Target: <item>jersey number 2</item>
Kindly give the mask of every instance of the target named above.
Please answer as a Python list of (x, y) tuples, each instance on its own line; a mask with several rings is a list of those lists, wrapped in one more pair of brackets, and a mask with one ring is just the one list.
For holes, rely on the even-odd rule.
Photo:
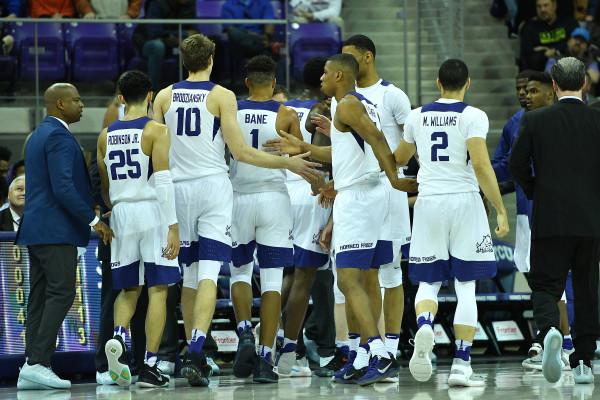
[(431, 148), (431, 161), (435, 162), (438, 161), (449, 161), (449, 155), (439, 155), (437, 150), (443, 150), (447, 149), (448, 145), (448, 136), (446, 132), (433, 132), (431, 136), (431, 141), (435, 142)]
[[(113, 150), (108, 155), (109, 161), (118, 160), (110, 165), (111, 178), (113, 181), (127, 179), (127, 177), (134, 179), (141, 177), (141, 167), (138, 161), (132, 160), (132, 155), (136, 155), (139, 154), (138, 149), (129, 149), (125, 151), (121, 150)], [(126, 165), (131, 168), (127, 169), (126, 173), (119, 173), (118, 170)]]
[[(177, 117), (177, 136), (181, 136), (185, 134), (187, 136), (200, 136), (200, 110), (196, 108), (186, 108), (180, 107), (176, 109)], [(192, 130), (192, 124), (194, 127)]]

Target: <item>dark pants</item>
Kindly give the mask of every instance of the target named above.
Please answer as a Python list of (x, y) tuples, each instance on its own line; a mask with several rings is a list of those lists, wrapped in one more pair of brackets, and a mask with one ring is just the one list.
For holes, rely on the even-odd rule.
[(532, 239), (531, 252), (531, 270), (529, 276), (529, 281), (532, 291), (532, 299), (535, 323), (540, 331), (540, 336), (542, 340), (551, 327), (559, 328), (560, 324), (559, 310), (557, 304), (565, 288), (568, 271), (572, 271), (574, 299), (575, 324), (574, 322), (575, 336), (574, 340), (575, 350), (570, 359), (572, 367), (578, 365), (578, 360), (583, 360), (587, 363), (593, 359), (596, 346), (596, 339), (599, 333), (598, 316), (598, 289), (600, 246), (600, 240), (592, 238), (562, 237)]
[(315, 341), (318, 347), (318, 354), (322, 357), (327, 357), (333, 355), (335, 351), (335, 341), (336, 337), (334, 313), (333, 276), (331, 269), (322, 271), (317, 271), (311, 293), (313, 304), (312, 310), (305, 323), (305, 330), (308, 338)]
[(30, 290), (27, 309), (26, 334), (26, 356), (30, 365), (39, 364), (50, 366), (50, 360), (56, 348), (56, 339), (60, 328), (75, 298), (76, 288), (77, 247), (70, 245), (34, 245), (28, 247), (30, 259)]

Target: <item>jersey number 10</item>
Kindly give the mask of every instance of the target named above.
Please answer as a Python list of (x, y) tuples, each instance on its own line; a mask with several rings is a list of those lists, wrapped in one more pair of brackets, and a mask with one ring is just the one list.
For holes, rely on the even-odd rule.
[(431, 149), (431, 162), (442, 161), (449, 161), (449, 155), (439, 155), (437, 150), (443, 150), (447, 149), (448, 145), (448, 136), (446, 132), (433, 132), (431, 135), (431, 141), (435, 143), (433, 143)]
[[(181, 136), (185, 134), (187, 136), (199, 136), (201, 132), (200, 131), (201, 123), (200, 114), (200, 110), (196, 108), (186, 108), (180, 107), (176, 109), (177, 117), (177, 136)], [(194, 128), (192, 130), (192, 119), (193, 123)]]

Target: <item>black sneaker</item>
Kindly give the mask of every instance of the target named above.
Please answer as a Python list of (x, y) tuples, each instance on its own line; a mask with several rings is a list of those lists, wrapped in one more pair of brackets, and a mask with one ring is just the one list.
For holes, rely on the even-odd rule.
[(257, 357), (258, 359), (255, 364), (254, 371), (253, 381), (256, 383), (278, 383), (278, 375), (274, 371), (274, 366), (268, 362), (262, 357)]
[(333, 359), (326, 365), (320, 368), (315, 371), (315, 375), (322, 377), (332, 377), (336, 371), (340, 370), (348, 361), (348, 357), (346, 353), (342, 351), (342, 349), (338, 347), (335, 352)]
[(360, 369), (355, 369), (353, 365), (345, 371), (343, 375), (339, 376), (334, 376), (334, 382), (344, 384), (356, 384), (364, 374), (368, 371), (368, 366), (364, 367)]
[(371, 358), (368, 369), (360, 378), (357, 383), (362, 386), (370, 385), (384, 380), (391, 377), (397, 377), (399, 373), (400, 367), (399, 363), (396, 360), (390, 353), (388, 358), (377, 356)]
[(255, 338), (251, 327), (246, 327), (239, 336), (238, 348), (234, 359), (233, 368), (234, 376), (238, 378), (248, 378), (252, 373), (256, 363), (256, 357)]
[(153, 388), (168, 387), (169, 383), (169, 378), (167, 375), (163, 375), (156, 363), (152, 368), (146, 364), (144, 364), (140, 371), (138, 378), (137, 385), (144, 388)]
[(189, 351), (181, 369), (181, 375), (188, 380), (188, 383), (192, 386), (197, 386), (206, 387), (209, 385), (209, 381), (208, 377), (212, 375), (212, 368), (208, 364), (204, 353), (191, 353)]
[(118, 335), (107, 341), (105, 348), (105, 352), (108, 363), (108, 369), (111, 379), (120, 386), (129, 386), (132, 382), (132, 376), (129, 363), (126, 344), (121, 337)]

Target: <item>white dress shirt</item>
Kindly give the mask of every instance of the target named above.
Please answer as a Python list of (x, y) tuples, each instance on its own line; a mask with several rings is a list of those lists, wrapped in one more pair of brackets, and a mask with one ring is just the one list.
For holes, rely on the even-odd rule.
[(13, 224), (13, 228), (15, 232), (18, 231), (21, 219), (21, 215), (20, 217), (11, 207), (10, 210), (12, 216)]

